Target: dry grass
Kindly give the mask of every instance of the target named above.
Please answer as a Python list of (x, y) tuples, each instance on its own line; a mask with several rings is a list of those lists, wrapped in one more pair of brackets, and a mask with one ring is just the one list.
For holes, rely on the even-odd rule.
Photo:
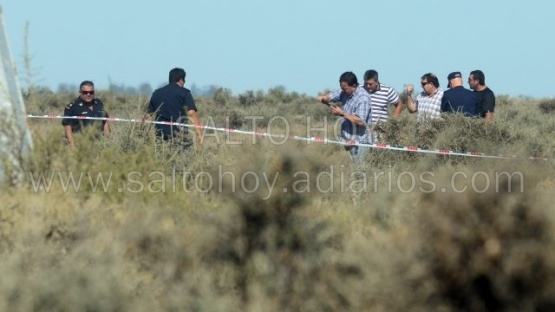
[[(30, 120), (35, 146), (26, 188), (4, 187), (0, 212), (0, 311), (435, 311), (552, 311), (555, 286), (553, 215), (549, 205), (553, 198), (553, 163), (453, 157), (375, 150), (360, 167), (351, 165), (345, 152), (338, 146), (290, 141), (279, 146), (265, 139), (211, 132), (204, 147), (182, 150), (155, 141), (150, 125), (113, 123), (113, 136), (97, 142), (88, 134), (78, 137), (78, 150), (70, 151), (62, 143), (60, 121)], [(418, 130), (412, 114), (385, 125), (384, 136), (390, 144), (521, 155), (552, 157), (554, 142), (548, 134), (555, 126), (537, 101), (500, 97), (495, 123), (489, 125), (455, 115), (442, 123), (428, 124)], [(253, 130), (253, 120), (244, 116), (260, 116), (254, 124), (259, 130), (307, 136), (307, 126), (314, 128), (309, 135), (333, 137), (333, 123), (324, 123), (325, 108), (306, 96), (275, 91), (249, 92), (236, 97), (220, 89), (213, 98), (197, 99), (202, 121), (211, 118), (216, 126)], [(113, 117), (138, 117), (147, 98), (99, 93)], [(59, 114), (72, 95), (42, 94), (28, 113)], [(33, 183), (41, 173), (54, 177), (51, 188), (35, 191)], [(69, 174), (85, 174), (78, 192), (64, 184)], [(88, 175), (94, 180), (101, 173), (112, 182), (106, 190), (89, 185)], [(523, 192), (516, 174), (510, 183), (501, 172), (521, 173)], [(288, 129), (274, 116), (282, 116), (291, 123)]]

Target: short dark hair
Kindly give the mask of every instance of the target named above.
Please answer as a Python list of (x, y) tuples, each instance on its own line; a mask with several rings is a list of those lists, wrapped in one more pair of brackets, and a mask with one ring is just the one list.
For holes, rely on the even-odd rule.
[(364, 81), (366, 81), (372, 79), (376, 81), (378, 81), (378, 72), (376, 70), (372, 69), (368, 70), (364, 73)]
[(93, 82), (89, 80), (86, 80), (82, 82), (81, 83), (79, 87), (80, 91), (81, 90), (83, 86), (89, 86), (94, 87), (94, 83)]
[(169, 83), (174, 83), (180, 81), (181, 79), (185, 79), (186, 75), (186, 73), (184, 69), (180, 68), (174, 68), (170, 70), (169, 75)]
[(479, 85), (485, 85), (485, 77), (484, 73), (480, 70), (474, 70), (470, 72), (470, 76), (471, 74), (475, 80), (478, 80)]
[(340, 76), (339, 81), (340, 83), (343, 82), (347, 83), (348, 86), (358, 86), (358, 81), (356, 75), (352, 72), (345, 72)]
[(424, 79), (428, 82), (432, 83), (436, 88), (439, 88), (440, 84), (439, 85), (439, 81), (436, 75), (432, 73), (425, 73), (421, 78), (421, 80), (425, 80)]

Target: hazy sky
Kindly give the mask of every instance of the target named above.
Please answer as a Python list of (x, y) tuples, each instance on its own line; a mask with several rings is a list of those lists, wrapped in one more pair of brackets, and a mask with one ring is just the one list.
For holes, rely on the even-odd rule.
[(56, 90), (61, 83), (76, 84), (86, 79), (93, 79), (99, 88), (107, 88), (110, 81), (135, 87), (144, 82), (156, 87), (166, 82), (169, 69), (182, 66), (187, 72), (187, 84), (202, 87), (212, 84), (230, 88), (235, 94), (249, 90), (267, 89), (281, 84), (288, 90), (314, 95), (325, 89), (337, 89), (339, 75), (345, 71), (354, 71), (361, 81), (365, 69), (377, 69), (381, 82), (391, 85), (400, 91), (405, 83), (418, 84), (420, 76), (429, 71), (439, 75), (441, 87), (445, 87), (447, 74), (452, 71), (462, 71), (465, 81), (470, 70), (481, 69), (486, 73), (486, 83), (498, 94), (555, 97), (552, 72), (555, 74), (554, 1), (475, 0), (467, 1), (424, 0), (418, 1), (401, 0), (371, 1), (282, 0), (276, 1), (254, 0), (204, 0), (194, 1), (172, 0), (144, 1), (128, 0), (0, 0), (13, 54), (19, 68), (21, 81), (24, 74), (22, 66), (25, 22), (31, 23), (28, 42), (33, 58), (32, 65), (38, 73), (37, 82)]

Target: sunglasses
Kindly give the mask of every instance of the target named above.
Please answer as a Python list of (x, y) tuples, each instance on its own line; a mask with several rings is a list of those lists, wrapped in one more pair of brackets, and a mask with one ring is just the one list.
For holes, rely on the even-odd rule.
[(427, 84), (431, 82), (421, 82), (421, 86), (423, 87)]
[(80, 90), (81, 94), (86, 95), (94, 95), (95, 91), (81, 91)]

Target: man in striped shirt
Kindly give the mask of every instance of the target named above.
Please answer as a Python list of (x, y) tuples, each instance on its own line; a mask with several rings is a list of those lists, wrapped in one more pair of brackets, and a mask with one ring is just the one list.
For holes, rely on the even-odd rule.
[(387, 122), (388, 116), (388, 105), (394, 105), (393, 117), (398, 118), (400, 115), (403, 108), (403, 104), (400, 99), (398, 93), (391, 87), (379, 82), (378, 71), (371, 69), (365, 72), (364, 77), (364, 87), (371, 97), (372, 107), (372, 112), (373, 138), (379, 142), (384, 141), (380, 133), (381, 133), (377, 127), (379, 127), (379, 123), (383, 123)]
[(378, 73), (376, 70), (371, 69), (366, 71), (364, 75), (365, 88), (371, 96), (372, 106), (372, 123), (381, 122), (386, 122), (388, 118), (388, 105), (394, 105), (393, 117), (399, 117), (403, 108), (403, 104), (400, 100), (398, 93), (391, 87), (379, 82)]

